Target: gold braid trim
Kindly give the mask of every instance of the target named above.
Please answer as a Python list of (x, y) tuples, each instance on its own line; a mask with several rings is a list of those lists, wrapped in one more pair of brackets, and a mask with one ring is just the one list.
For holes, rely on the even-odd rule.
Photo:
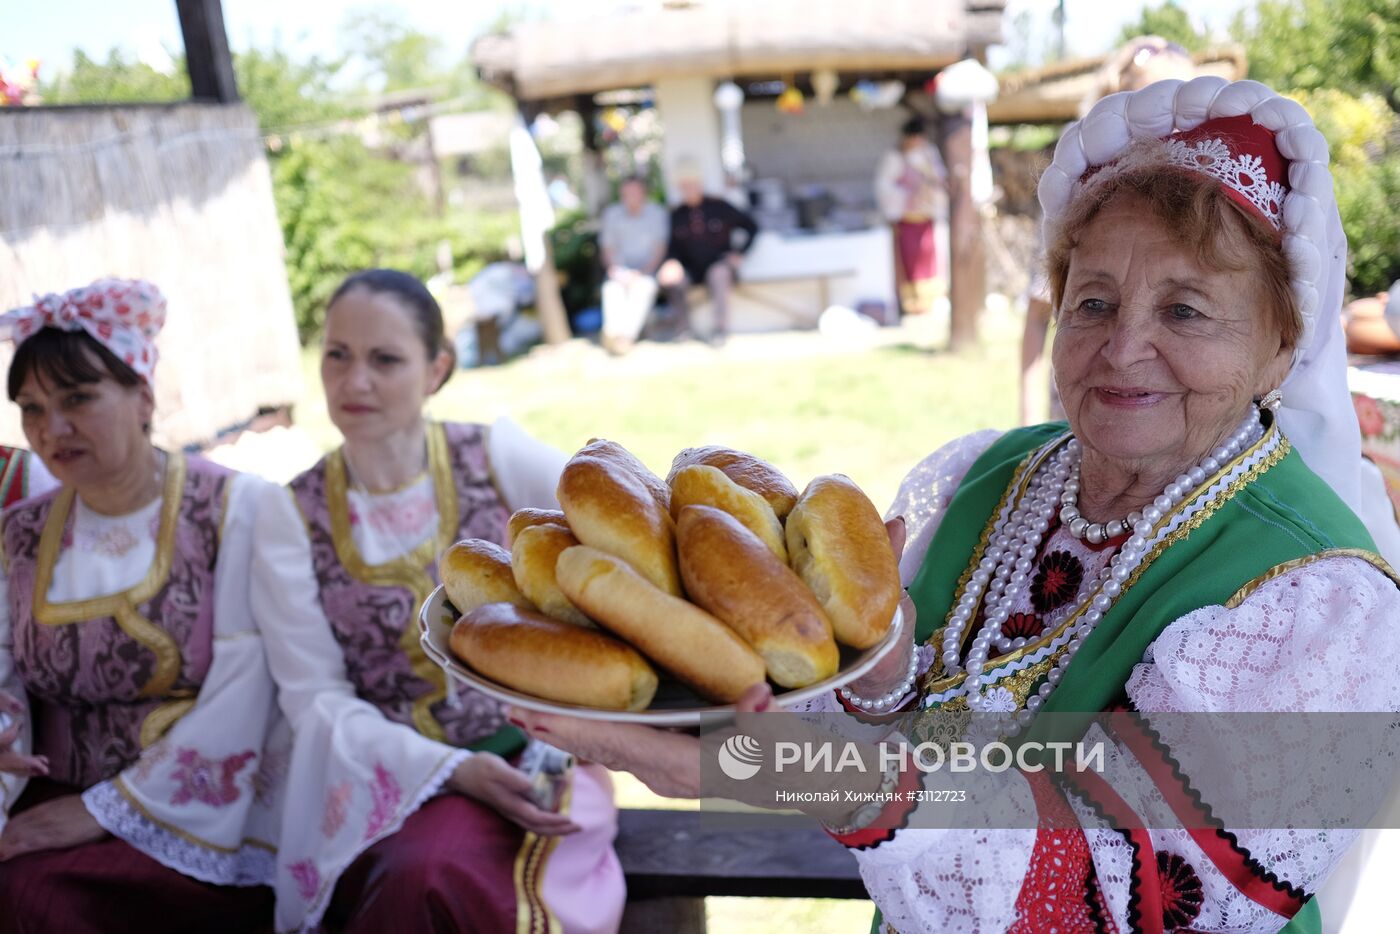
[[(1137, 582), (1148, 568), (1167, 548), (1188, 536), (1245, 487), (1284, 459), (1292, 447), (1286, 437), (1281, 436), (1274, 450), (1209, 501), (1193, 516), (1146, 554), (1127, 581), (1123, 582), (1119, 597)], [(1046, 646), (1077, 622), (1091, 604), (1085, 602), (1050, 632), (1035, 641), (1008, 653), (988, 660), (987, 671), (994, 671)], [(1025, 680), (1022, 676), (1059, 657), (1060, 651), (1046, 659), (997, 683), (1012, 691), (1021, 707), (1035, 679)], [(1229, 473), (1260, 450), (1279, 429), (1273, 422), (1256, 443), (1223, 467), (1204, 485), (1208, 488), (1216, 479)], [(932, 682), (926, 675), (922, 685), (922, 694), (941, 693), (964, 682), (965, 671), (953, 676)], [(1154, 532), (1171, 523), (1193, 500), (1184, 501), (1155, 524)], [(1033, 467), (1025, 477), (1018, 474), (1013, 486), (1028, 484)], [(940, 706), (940, 710), (955, 706), (951, 702)], [(941, 672), (941, 655), (934, 665)], [(1067, 439), (1067, 435), (1052, 443), (1057, 445)], [(965, 706), (965, 697), (955, 698)], [(978, 550), (979, 559), (985, 540)]]
[(186, 475), (186, 460), (180, 452), (168, 452), (154, 559), (145, 578), (127, 591), (84, 600), (50, 603), (47, 598), (62, 541), (62, 535), (76, 495), (70, 487), (62, 489), (55, 500), (40, 536), (32, 609), (36, 621), (45, 625), (66, 625), (111, 617), (126, 634), (155, 655), (155, 665), (151, 677), (139, 691), (144, 698), (165, 696), (177, 679), (183, 666), (183, 659), (178, 642), (166, 631), (143, 616), (137, 608), (157, 595), (166, 584), (172, 566), (176, 532)]
[[(562, 925), (544, 900), (542, 887), (545, 864), (560, 841), (559, 836), (543, 836), (527, 831), (513, 868), (513, 877), (517, 899), (517, 934), (563, 934)], [(572, 795), (572, 779), (561, 801), (560, 813), (568, 813)]]
[(148, 748), (160, 739), (181, 719), (196, 706), (197, 700), (193, 698), (179, 698), (160, 705), (150, 712), (144, 719), (140, 728), (139, 739), (142, 749)]
[(1344, 548), (1326, 550), (1282, 563), (1250, 581), (1237, 590), (1225, 604), (1227, 609), (1235, 609), (1264, 584), (1292, 571), (1329, 558), (1340, 557), (1350, 557), (1360, 559), (1374, 566), (1400, 587), (1400, 576), (1381, 556), (1363, 549)]
[[(339, 560), (352, 577), (371, 586), (403, 588), (409, 591), (416, 606), (424, 603), (436, 585), (426, 569), (455, 538), (458, 522), (458, 500), (444, 431), (440, 423), (430, 422), (426, 427), (428, 467), (432, 479), (439, 518), (438, 535), (426, 540), (406, 555), (378, 565), (370, 565), (364, 559), (354, 541), (348, 514), (348, 483), (343, 453), (339, 448), (326, 459), (326, 493), (332, 542)], [(415, 728), (423, 735), (443, 742), (447, 737), (430, 709), (447, 696), (446, 674), (423, 651), (417, 630), (411, 615), (406, 622), (399, 643), (415, 676), (432, 685), (431, 689), (414, 701), (412, 716)]]
[[(969, 562), (955, 586), (955, 597), (963, 593), (989, 545), (997, 522), (1002, 512), (1011, 502), (1019, 500), (1025, 493), (1031, 479), (1042, 463), (1061, 445), (1073, 436), (1068, 432), (1026, 456), (1016, 470), (1005, 492), (985, 525)], [(948, 678), (944, 674), (941, 650), (936, 652), (930, 669), (921, 678), (923, 693), (937, 693), (959, 683), (963, 677), (962, 673)], [(957, 605), (956, 598), (946, 615), (944, 626), (933, 631), (925, 644), (941, 646), (941, 633), (950, 624)], [(980, 597), (971, 617), (975, 621), (983, 603)], [(970, 624), (963, 639), (965, 645), (974, 635)]]

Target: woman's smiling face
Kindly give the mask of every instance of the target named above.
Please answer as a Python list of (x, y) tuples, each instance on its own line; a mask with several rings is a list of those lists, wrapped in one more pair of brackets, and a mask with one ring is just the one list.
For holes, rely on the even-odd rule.
[(1281, 384), (1292, 358), (1265, 299), (1256, 262), (1238, 270), (1203, 267), (1191, 245), (1179, 244), (1142, 196), (1125, 192), (1106, 204), (1082, 231), (1071, 253), (1053, 353), (1056, 382), (1075, 433), (1085, 447), (1133, 471), (1170, 475), (1201, 459), (1236, 426), (1251, 401)]

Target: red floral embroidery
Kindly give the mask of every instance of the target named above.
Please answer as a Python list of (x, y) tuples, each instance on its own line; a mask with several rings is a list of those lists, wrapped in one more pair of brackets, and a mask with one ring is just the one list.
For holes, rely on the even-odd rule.
[(222, 807), (236, 802), (242, 793), (235, 782), (236, 775), (257, 756), (253, 751), (247, 751), (219, 760), (213, 760), (202, 757), (196, 749), (182, 748), (177, 751), (177, 767), (171, 777), (180, 785), (170, 799), (173, 805), (183, 805), (192, 801), (198, 801), (213, 807)]
[(1169, 931), (1184, 928), (1191, 924), (1200, 913), (1204, 898), (1202, 884), (1197, 874), (1187, 861), (1179, 855), (1165, 852), (1157, 852), (1157, 858), (1161, 889), (1164, 929)]
[(1055, 550), (1043, 558), (1032, 582), (1031, 603), (1040, 614), (1048, 613), (1066, 604), (1076, 596), (1084, 577), (1084, 569), (1080, 560), (1068, 552)]
[(352, 787), (349, 781), (344, 781), (331, 788), (327, 796), (321, 829), (323, 835), (328, 839), (334, 837), (344, 825), (348, 812), (348, 808), (352, 793)]
[(402, 797), (402, 791), (395, 777), (380, 763), (376, 762), (374, 768), (375, 776), (369, 787), (371, 797), (372, 807), (365, 833), (366, 840), (375, 836), (391, 823)]
[(1022, 638), (1029, 639), (1040, 635), (1044, 627), (1044, 621), (1034, 613), (1012, 613), (1002, 625), (1002, 635), (1009, 639)]
[(312, 861), (308, 859), (289, 865), (289, 871), (296, 885), (298, 893), (304, 901), (311, 901), (320, 889), (320, 876), (318, 870)]

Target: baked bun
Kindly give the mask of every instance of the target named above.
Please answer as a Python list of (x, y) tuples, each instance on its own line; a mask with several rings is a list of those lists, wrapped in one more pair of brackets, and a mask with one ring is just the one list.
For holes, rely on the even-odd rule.
[(670, 483), (681, 469), (694, 465), (706, 465), (718, 468), (740, 486), (764, 497), (780, 520), (785, 518), (798, 500), (798, 491), (788, 478), (767, 462), (744, 452), (721, 446), (708, 446), (683, 450), (674, 459), (668, 479)]
[(559, 510), (546, 510), (534, 508), (523, 508), (513, 513), (508, 522), (507, 531), (508, 543), (513, 546), (516, 538), (522, 529), (535, 525), (552, 524), (567, 528), (567, 520), (563, 512)]
[(559, 588), (555, 578), (555, 567), (559, 554), (566, 549), (580, 543), (569, 530), (561, 525), (539, 524), (523, 528), (515, 538), (511, 550), (511, 562), (515, 582), (519, 589), (541, 612), (555, 619), (592, 628), (594, 623), (572, 604)]
[(738, 485), (719, 469), (708, 465), (691, 465), (673, 473), (671, 478), (672, 490), (671, 504), (673, 517), (677, 519), (686, 507), (694, 505), (713, 507), (733, 516), (741, 525), (760, 539), (786, 565), (787, 553), (782, 525), (771, 507), (763, 497)]
[(670, 489), (667, 483), (645, 466), (643, 462), (621, 445), (608, 440), (594, 438), (578, 452), (609, 461), (629, 471), (641, 481), (664, 511), (670, 513)]
[(457, 542), (448, 548), (439, 560), (439, 575), (451, 604), (463, 615), (484, 604), (502, 602), (533, 609), (532, 604), (517, 586), (512, 569), (511, 554), (495, 543), (479, 539), (470, 539)]
[(801, 688), (836, 674), (839, 666), (839, 654), (831, 623), (811, 592), (791, 569), (731, 514), (706, 506), (686, 506), (679, 514), (677, 534), (682, 575), (690, 599), (730, 626), (763, 657), (769, 679), (786, 688)]
[(616, 452), (617, 446), (601, 448), (609, 442), (593, 442), (569, 460), (562, 472), (557, 490), (558, 498), (574, 535), (582, 543), (620, 557), (649, 581), (670, 595), (680, 596), (681, 588), (675, 553), (673, 519), (646, 485)]
[(450, 636), (451, 650), (474, 671), (511, 689), (553, 701), (602, 709), (639, 711), (650, 705), (659, 681), (654, 671), (641, 655), (624, 643), (601, 632), (585, 629), (506, 603), (493, 603), (478, 607), (455, 623)]
[(764, 680), (764, 660), (730, 628), (697, 606), (659, 590), (619, 558), (589, 546), (571, 547), (560, 556), (557, 569), (558, 583), (570, 600), (599, 623), (640, 650), (648, 658), (705, 697), (718, 702), (733, 703), (750, 687)]
[(901, 594), (898, 566), (879, 512), (860, 488), (844, 475), (828, 475), (813, 479), (788, 517), (785, 528), (790, 564), (815, 595), (832, 622), (837, 641), (861, 649), (872, 647), (887, 633)]

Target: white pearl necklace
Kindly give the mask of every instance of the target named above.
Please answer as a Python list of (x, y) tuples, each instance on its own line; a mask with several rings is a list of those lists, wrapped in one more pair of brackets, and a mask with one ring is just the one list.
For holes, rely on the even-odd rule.
[[(941, 659), (947, 676), (966, 671), (962, 690), (972, 711), (987, 711), (983, 687), (993, 687), (999, 678), (986, 670), (994, 645), (999, 652), (1014, 651), (1031, 641), (1024, 637), (1008, 638), (1001, 631), (1015, 604), (1028, 589), (1032, 566), (1057, 507), (1073, 506), (1064, 499), (1069, 492), (1077, 495), (1082, 449), (1077, 439), (1072, 439), (1036, 471), (1018, 505), (996, 522), (986, 551), (967, 584), (944, 630)], [(1033, 696), (1001, 732), (1014, 735), (1027, 725), (1061, 680), (1063, 673), (1084, 641), (1107, 612), (1145, 556), (1157, 524), (1202, 484), (1263, 434), (1257, 411), (1252, 409), (1236, 431), (1197, 466), (1178, 476), (1152, 503), (1130, 517), (1132, 533), (1070, 616), (1078, 615), (1063, 653)], [(971, 643), (965, 667), (961, 662), (961, 647), (964, 634), (980, 602), (986, 609), (986, 620)]]

